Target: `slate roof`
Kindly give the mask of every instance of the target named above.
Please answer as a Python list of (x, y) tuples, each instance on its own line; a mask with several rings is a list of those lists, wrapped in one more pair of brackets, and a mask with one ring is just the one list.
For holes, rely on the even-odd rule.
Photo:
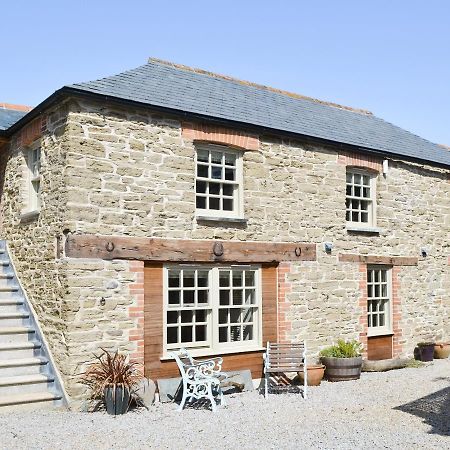
[(15, 123), (25, 115), (26, 115), (28, 111), (22, 111), (4, 108), (0, 107), (0, 130), (5, 130), (7, 129)]

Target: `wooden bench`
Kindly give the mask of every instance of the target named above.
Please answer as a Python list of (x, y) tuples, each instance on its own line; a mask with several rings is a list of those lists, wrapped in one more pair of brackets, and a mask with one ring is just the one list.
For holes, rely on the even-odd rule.
[(269, 391), (270, 374), (273, 373), (279, 374), (280, 373), (299, 372), (303, 371), (304, 377), (303, 394), (303, 398), (307, 398), (307, 380), (306, 347), (305, 343), (275, 343), (267, 342), (267, 349), (264, 358), (265, 392), (265, 397), (267, 400)]

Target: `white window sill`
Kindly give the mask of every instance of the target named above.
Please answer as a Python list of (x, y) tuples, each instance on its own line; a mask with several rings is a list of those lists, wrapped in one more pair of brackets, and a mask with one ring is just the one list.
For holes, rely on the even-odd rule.
[[(266, 347), (257, 346), (253, 347), (241, 348), (232, 349), (234, 350), (229, 349), (221, 351), (214, 351), (207, 348), (203, 349), (187, 349), (190, 355), (195, 358), (200, 357), (198, 358), (219, 357), (225, 355), (241, 353), (260, 352), (266, 351)], [(169, 350), (161, 357), (160, 356), (160, 361), (166, 361), (173, 360), (172, 356), (168, 356)], [(178, 350), (174, 349), (173, 352), (178, 352)]]
[(21, 213), (20, 217), (20, 221), (21, 223), (25, 223), (30, 222), (36, 219), (37, 219), (40, 214), (40, 210), (35, 210), (31, 211), (25, 211)]
[(217, 223), (219, 222), (228, 223), (243, 224), (247, 224), (247, 219), (244, 218), (224, 217), (206, 216), (198, 215), (196, 217), (196, 221), (199, 222), (213, 222)]
[(364, 233), (380, 234), (383, 230), (380, 228), (367, 226), (363, 227), (351, 225), (346, 225), (346, 230), (351, 232)]

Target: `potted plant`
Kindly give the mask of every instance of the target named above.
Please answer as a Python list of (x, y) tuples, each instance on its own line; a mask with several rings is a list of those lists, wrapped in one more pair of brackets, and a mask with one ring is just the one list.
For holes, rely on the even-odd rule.
[(115, 415), (123, 414), (127, 412), (131, 402), (134, 388), (143, 378), (138, 362), (129, 361), (128, 355), (120, 354), (117, 351), (113, 354), (103, 349), (100, 356), (95, 356), (97, 362), (93, 363), (82, 376), (81, 382), (91, 388), (92, 392), (92, 398), (97, 400), (99, 399), (104, 402), (108, 414)]
[[(325, 368), (324, 364), (312, 364), (307, 366), (307, 382), (308, 386), (319, 386), (324, 376)], [(304, 382), (304, 375), (303, 371), (298, 372), (298, 377), (301, 384), (305, 383)]]
[(448, 343), (438, 342), (434, 344), (434, 358), (439, 359), (445, 359), (449, 357), (450, 353), (450, 343)]
[(434, 342), (421, 342), (417, 344), (417, 355), (419, 360), (423, 362), (429, 362), (433, 360), (434, 350), (435, 346)]
[(362, 346), (358, 341), (354, 340), (346, 341), (342, 339), (339, 339), (336, 344), (322, 350), (320, 353), (322, 363), (326, 366), (325, 373), (325, 377), (330, 381), (342, 381), (359, 379), (361, 374), (362, 360), (361, 351), (362, 353)]

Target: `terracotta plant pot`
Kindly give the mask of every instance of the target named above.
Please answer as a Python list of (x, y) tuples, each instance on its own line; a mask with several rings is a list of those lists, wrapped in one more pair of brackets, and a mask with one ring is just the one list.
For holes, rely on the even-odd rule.
[(420, 361), (424, 362), (428, 362), (433, 361), (434, 347), (434, 343), (430, 342), (423, 342), (425, 343), (421, 343), (417, 344), (418, 352), (418, 357)]
[[(307, 382), (308, 386), (319, 386), (324, 376), (325, 366), (321, 364), (316, 365), (307, 365)], [(305, 383), (304, 382), (304, 372), (298, 372), (298, 376), (301, 384)]]
[(322, 362), (326, 367), (325, 372), (325, 376), (328, 381), (340, 381), (355, 380), (360, 378), (362, 362), (362, 357), (361, 356), (357, 357), (349, 358), (325, 357), (320, 358)]
[(435, 343), (434, 348), (434, 358), (439, 359), (445, 359), (449, 357), (450, 353), (450, 343)]

